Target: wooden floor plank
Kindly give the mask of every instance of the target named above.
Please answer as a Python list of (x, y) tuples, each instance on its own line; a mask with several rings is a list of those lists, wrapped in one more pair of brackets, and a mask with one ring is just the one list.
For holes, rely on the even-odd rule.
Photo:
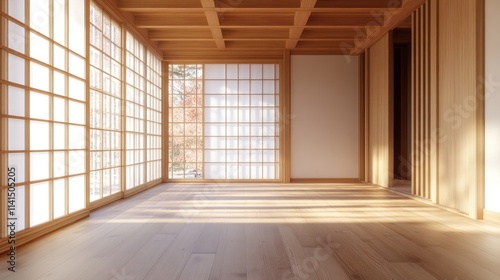
[(435, 280), (500, 279), (500, 225), (469, 219), (461, 215), (372, 186), (347, 184), (164, 184), (93, 211), (90, 217), (17, 248), (17, 273), (8, 272), (7, 256), (0, 255), (0, 279), (10, 280), (25, 279), (156, 279), (219, 279), (257, 280), (309, 279), (330, 280), (361, 279), (374, 280), (381, 279)]

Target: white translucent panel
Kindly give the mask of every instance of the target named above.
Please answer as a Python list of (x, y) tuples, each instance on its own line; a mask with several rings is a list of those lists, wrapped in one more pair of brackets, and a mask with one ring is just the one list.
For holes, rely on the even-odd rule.
[(25, 1), (15, 0), (8, 0), (8, 14), (11, 16), (24, 23), (25, 19)]
[(263, 105), (263, 96), (261, 95), (252, 95), (251, 98), (251, 106), (254, 107), (262, 107)]
[(262, 122), (263, 117), (262, 114), (262, 109), (260, 108), (252, 108), (250, 109), (251, 113), (251, 122)]
[[(274, 149), (275, 147), (275, 137), (263, 137), (263, 148), (266, 149)], [(265, 130), (264, 133), (266, 135), (267, 135)]]
[(263, 92), (263, 85), (262, 81), (258, 80), (256, 81), (252, 80), (251, 83), (251, 93), (254, 94), (262, 94)]
[(86, 127), (82, 126), (69, 125), (68, 130), (68, 137), (69, 135), (68, 144), (68, 148), (71, 149), (84, 149), (85, 147), (85, 128)]
[(57, 150), (66, 148), (65, 144), (66, 132), (65, 134), (66, 126), (63, 124), (59, 124), (55, 123), (53, 126), (53, 149)]
[(278, 179), (276, 178), (275, 169), (275, 165), (273, 164), (263, 164), (263, 179)]
[(226, 179), (238, 179), (238, 166), (235, 162), (235, 164), (227, 164), (226, 167)]
[(13, 50), (17, 51), (24, 54), (25, 50), (25, 29), (19, 25), (11, 21), (8, 21), (8, 47)]
[(226, 170), (225, 164), (215, 163), (207, 163), (204, 165), (205, 169), (204, 168), (205, 173), (203, 174), (205, 179), (225, 179), (225, 168)]
[(68, 169), (69, 175), (79, 174), (85, 172), (85, 152), (83, 151), (72, 151), (68, 152)]
[(262, 74), (262, 65), (260, 64), (252, 64), (251, 67), (251, 79), (262, 79), (263, 75)]
[(276, 106), (275, 101), (275, 96), (273, 95), (264, 95), (263, 97), (263, 101), (262, 106), (267, 107), (272, 107)]
[(49, 41), (33, 32), (31, 32), (30, 35), (30, 56), (33, 58), (43, 62), (47, 64), (49, 64)]
[(36, 153), (31, 153), (30, 155), (31, 161), (30, 170), (31, 172), (30, 177), (31, 181), (34, 181), (47, 179), (50, 177), (49, 172), (49, 153), (45, 152), (40, 152)]
[(205, 124), (205, 136), (225, 136), (225, 125), (223, 124)]
[(251, 172), (251, 179), (263, 179), (263, 169), (261, 164), (253, 164), (250, 166)]
[(82, 174), (82, 176), (70, 177), (68, 181), (68, 207), (69, 213), (71, 213), (85, 208), (85, 178)]
[(239, 110), (236, 108), (230, 108), (226, 109), (226, 121), (229, 123), (234, 122), (238, 122)]
[(275, 136), (276, 134), (276, 128), (277, 126), (273, 124), (264, 124), (262, 129), (263, 131), (263, 136)]
[(250, 92), (250, 81), (248, 80), (240, 80), (239, 83), (239, 91), (238, 89), (239, 94), (249, 94)]
[(10, 54), (8, 54), (8, 80), (11, 82), (23, 85), (25, 84), (25, 60), (17, 56)]
[(263, 114), (263, 122), (275, 122), (276, 120), (276, 110), (274, 108), (270, 109), (271, 108), (267, 109), (266, 108), (262, 110)]
[(250, 162), (250, 150), (239, 150), (239, 162)]
[(30, 1), (30, 26), (34, 29), (38, 31), (46, 36), (49, 36), (50, 18), (50, 5), (49, 1)]
[(263, 128), (261, 124), (252, 124), (251, 127), (251, 135), (254, 136), (262, 136), (263, 134)]
[(68, 66), (69, 64), (69, 72), (74, 75), (81, 78), (85, 78), (85, 60), (71, 53), (69, 53)]
[(30, 116), (31, 118), (48, 120), (50, 119), (49, 113), (49, 96), (45, 94), (35, 93), (37, 92), (31, 92), (30, 95)]
[(220, 106), (226, 106), (226, 99), (224, 95), (205, 95), (205, 101), (204, 105), (207, 107)]
[(226, 154), (227, 158), (227, 162), (238, 162), (238, 157), (239, 153), (238, 150), (227, 150)]
[(91, 202), (101, 198), (101, 189), (102, 183), (101, 181), (102, 171), (95, 171), (90, 173), (90, 200)]
[(8, 129), (9, 133), (7, 134), (8, 136), (8, 150), (12, 151), (15, 150), (25, 150), (25, 122), (24, 120), (14, 119), (8, 119)]
[(205, 149), (225, 149), (226, 147), (226, 141), (224, 137), (205, 137), (205, 143), (204, 141), (205, 147), (204, 145)]
[(53, 183), (53, 218), (57, 218), (61, 217), (65, 215), (65, 197), (66, 189), (65, 185), (66, 185), (64, 178), (59, 180), (55, 180)]
[(16, 87), (8, 87), (8, 113), (9, 115), (20, 116), (25, 116), (25, 95), (24, 90)]
[(66, 26), (65, 21), (66, 9), (65, 0), (54, 0), (53, 7), (54, 11), (53, 12), (53, 39), (57, 42), (62, 45), (65, 45), (66, 33)]
[(30, 62), (30, 67), (31, 73), (30, 78), (31, 87), (41, 90), (45, 91), (49, 91), (49, 69), (46, 67), (34, 62)]
[(263, 157), (262, 150), (258, 150), (259, 149), (255, 150), (251, 150), (250, 153), (250, 158), (251, 162), (261, 162), (263, 161)]
[(207, 162), (225, 162), (226, 160), (226, 151), (224, 150), (205, 150), (204, 155), (204, 161)]
[(9, 153), (8, 156), (8, 160), (7, 164), (9, 168), (11, 167), (15, 167), (16, 171), (16, 182), (19, 183), (25, 182), (26, 178), (25, 177), (25, 169), (26, 171), (25, 162), (25, 154), (23, 153)]
[(53, 169), (53, 175), (55, 178), (65, 176), (66, 174), (66, 153), (64, 152), (54, 152), (53, 155), (54, 168)]
[(276, 79), (279, 79), (280, 73), (280, 65), (278, 64), (276, 64), (276, 69), (275, 71)]
[(55, 71), (54, 70), (53, 75), (54, 82), (53, 85), (54, 93), (62, 96), (66, 95), (66, 76), (62, 73)]
[(279, 81), (276, 81), (275, 84), (275, 92), (277, 95), (280, 91), (280, 85)]
[(240, 95), (239, 94), (239, 98), (238, 103), (239, 101), (239, 106), (244, 107), (246, 107), (250, 106), (250, 95), (242, 95), (244, 94)]
[(263, 162), (275, 162), (275, 150), (264, 150), (263, 153)]
[(204, 91), (205, 89), (205, 94), (225, 94), (226, 90), (225, 85), (225, 80), (206, 80), (205, 82), (205, 86)]
[(30, 149), (33, 150), (49, 150), (49, 123), (47, 122), (31, 121), (30, 124)]
[[(15, 211), (13, 216), (9, 214), (8, 218), (15, 218), (16, 220), (16, 226), (15, 231), (18, 232), (25, 229), (25, 225), (26, 221), (25, 212), (26, 207), (25, 204), (25, 186), (17, 186), (14, 191), (15, 195)], [(17, 177), (17, 172), (16, 174), (16, 179)], [(3, 202), (2, 205), (4, 205)]]
[(85, 0), (72, 0), (68, 2), (68, 8), (69, 12), (68, 21), (68, 29), (69, 39), (68, 37), (69, 48), (82, 56), (85, 56), (86, 43), (85, 12)]
[(226, 67), (227, 75), (227, 79), (238, 79), (238, 65), (236, 64), (228, 64)]
[(54, 45), (53, 48), (53, 66), (62, 70), (66, 70), (66, 50), (56, 45)]
[(65, 122), (66, 120), (65, 115), (66, 109), (65, 111), (66, 105), (65, 100), (61, 98), (54, 97), (53, 100), (53, 120), (56, 121), (61, 122)]
[(263, 67), (263, 78), (266, 79), (274, 79), (275, 77), (275, 65), (273, 64), (264, 64)]
[(227, 137), (226, 139), (226, 143), (227, 149), (238, 149), (238, 137)]
[(83, 81), (75, 79), (71, 77), (69, 77), (69, 82), (68, 86), (69, 90), (69, 97), (80, 100), (84, 101), (85, 99), (85, 84)]
[(205, 122), (209, 123), (214, 122), (225, 122), (226, 118), (225, 110), (222, 108), (207, 108), (203, 111), (205, 111)]
[(240, 108), (239, 111), (239, 122), (250, 122), (250, 109), (242, 108)]
[(225, 64), (207, 64), (205, 65), (205, 69), (204, 76), (205, 74), (205, 79), (224, 79), (226, 78), (225, 71)]
[(238, 124), (230, 124), (226, 125), (226, 135), (229, 136), (238, 136), (239, 134), (238, 128)]
[(239, 130), (239, 135), (242, 136), (249, 136), (250, 134), (250, 125), (246, 124), (240, 124), (238, 128)]
[(69, 115), (68, 118), (70, 123), (81, 124), (85, 124), (85, 115), (86, 117), (85, 110), (85, 104), (79, 102), (69, 101), (68, 108)]
[[(239, 179), (250, 179), (250, 165), (248, 164), (239, 164)], [(240, 161), (241, 163), (241, 160)]]
[(255, 137), (253, 133), (251, 139), (251, 149), (262, 149), (263, 147), (263, 142), (262, 137)]
[(275, 94), (275, 81), (273, 80), (269, 80), (271, 81), (265, 80), (267, 81), (263, 81), (263, 93), (266, 94)]
[(49, 221), (49, 201), (50, 203), (49, 194), (49, 182), (41, 182), (43, 183), (32, 184), (30, 187), (30, 226), (32, 227), (43, 223)]
[(250, 137), (240, 137), (239, 140), (239, 148), (242, 149), (250, 149), (251, 145), (250, 147)]
[(227, 95), (226, 98), (226, 103), (228, 107), (234, 106), (238, 106), (238, 95)]
[(248, 64), (240, 64), (239, 67), (239, 79), (249, 79), (250, 77), (250, 65)]
[(238, 89), (238, 81), (236, 80), (227, 80), (226, 85), (226, 93), (229, 94), (238, 94), (239, 90)]

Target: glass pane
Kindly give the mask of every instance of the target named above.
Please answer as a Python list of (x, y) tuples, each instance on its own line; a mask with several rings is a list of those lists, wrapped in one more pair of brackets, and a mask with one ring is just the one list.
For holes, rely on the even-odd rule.
[(70, 177), (69, 180), (68, 191), (69, 189), (69, 208), (69, 213), (70, 213), (83, 209), (85, 206), (85, 180), (84, 176), (78, 176), (74, 177)]
[(43, 180), (49, 178), (49, 153), (45, 152), (40, 152), (36, 153), (31, 153), (31, 164), (30, 168), (31, 172), (31, 178), (30, 176), (31, 181)]
[(55, 41), (62, 45), (65, 45), (66, 33), (66, 26), (65, 21), (66, 9), (65, 0), (54, 0), (53, 13), (53, 26), (54, 30), (53, 32)]
[(69, 72), (72, 74), (81, 78), (85, 78), (85, 61), (81, 58), (71, 53), (69, 55), (69, 64), (68, 62), (69, 68)]
[(25, 116), (25, 95), (24, 90), (19, 88), (13, 87), (8, 87), (8, 113), (9, 115), (20, 116)]
[(85, 99), (85, 84), (83, 81), (75, 79), (71, 77), (69, 77), (69, 86), (68, 84), (69, 92), (69, 97), (79, 100), (84, 101)]
[(32, 121), (30, 123), (30, 149), (33, 150), (49, 150), (49, 123), (46, 122)]
[(35, 93), (37, 92), (31, 92), (30, 97), (30, 118), (49, 120), (49, 96), (45, 94)]
[(45, 36), (49, 36), (50, 19), (49, 18), (50, 12), (50, 8), (49, 1), (31, 1), (30, 6), (30, 26), (34, 29), (45, 35)]
[(31, 87), (41, 90), (45, 91), (49, 91), (49, 69), (46, 67), (34, 62), (30, 62), (30, 67)]
[(8, 21), (8, 47), (14, 50), (24, 54), (25, 50), (25, 32), (24, 28), (17, 24), (11, 21)]
[(66, 109), (66, 104), (64, 99), (55, 97), (53, 99), (54, 107), (53, 105), (53, 110), (54, 118), (53, 116), (54, 121), (65, 122), (66, 120), (65, 115)]
[(15, 215), (11, 216), (9, 214), (9, 217), (18, 219), (16, 221), (16, 226), (15, 231), (18, 232), (24, 229), (25, 229), (25, 187), (23, 186), (17, 186), (14, 191), (15, 193)]
[(49, 182), (42, 182), (44, 183), (32, 184), (30, 188), (30, 226), (34, 226), (49, 221)]
[(223, 64), (209, 64), (205, 65), (205, 79), (224, 79), (226, 78), (225, 71), (225, 65)]
[(25, 122), (24, 120), (14, 119), (8, 119), (8, 149), (12, 151), (13, 150), (25, 150)]
[(9, 153), (8, 156), (8, 167), (15, 167), (16, 169), (16, 181), (17, 183), (21, 183), (25, 182), (25, 169), (26, 171), (25, 164), (25, 154), (23, 153)]
[(24, 23), (25, 15), (25, 6), (24, 2), (26, 1), (14, 0), (8, 0), (8, 14), (11, 16)]
[(8, 80), (11, 82), (23, 85), (25, 84), (25, 60), (17, 56), (10, 54), (8, 54)]
[(54, 173), (53, 175), (55, 178), (65, 176), (66, 174), (66, 153), (64, 152), (55, 152), (53, 153), (54, 165)]
[(54, 93), (60, 95), (65, 96), (66, 94), (66, 76), (62, 73), (55, 71), (53, 73), (54, 83), (53, 90), (54, 88)]
[(69, 137), (68, 148), (71, 149), (81, 149), (85, 148), (85, 128), (86, 127), (82, 126), (69, 125), (68, 133)]
[(68, 1), (68, 5), (69, 15), (68, 20), (69, 38), (69, 48), (82, 56), (85, 56), (85, 41), (86, 34), (85, 21), (85, 0), (72, 0)]
[(79, 174), (85, 172), (85, 155), (84, 151), (69, 151), (68, 154), (69, 163), (68, 168), (69, 175)]
[(53, 65), (57, 68), (61, 69), (62, 70), (66, 70), (66, 50), (56, 45), (54, 45), (53, 50), (53, 59), (54, 63)]
[(47, 64), (49, 64), (49, 42), (48, 40), (37, 35), (31, 31), (30, 36), (30, 56), (33, 58), (43, 62)]
[(85, 124), (85, 115), (86, 117), (85, 110), (85, 104), (79, 102), (69, 101), (68, 109), (69, 113), (69, 121), (70, 123), (81, 124)]
[(54, 204), (53, 213), (54, 218), (56, 218), (61, 217), (65, 215), (65, 198), (66, 186), (64, 178), (59, 180), (55, 180), (53, 184), (53, 206)]
[(205, 82), (205, 93), (208, 94), (225, 94), (226, 92), (225, 85), (225, 81), (223, 80), (208, 80), (206, 81)]

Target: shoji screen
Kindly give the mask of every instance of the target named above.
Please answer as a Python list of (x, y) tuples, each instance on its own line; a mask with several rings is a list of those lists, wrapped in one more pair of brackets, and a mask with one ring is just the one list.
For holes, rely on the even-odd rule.
[(170, 111), (169, 122), (170, 146), (169, 155), (169, 179), (209, 179), (224, 180), (228, 179), (245, 180), (253, 179), (260, 180), (272, 180), (279, 179), (279, 64), (208, 64), (204, 65), (170, 65), (169, 105)]
[(121, 160), (122, 146), (121, 118), (122, 110), (122, 66), (121, 27), (107, 15), (97, 6), (92, 4), (90, 8), (90, 80), (90, 137), (91, 141), (90, 146), (91, 151), (90, 156), (91, 165), (90, 182), (90, 202), (121, 191), (121, 180), (122, 164)]
[[(1, 63), (5, 70), (1, 72), (2, 100), (2, 121), (6, 126), (7, 135), (2, 134), (2, 160), (7, 166), (15, 168), (16, 188), (16, 215), (18, 231), (41, 224), (83, 209), (86, 205), (85, 185), (86, 161), (86, 55), (85, 0), (51, 0), (37, 1), (9, 0), (1, 3), (5, 9), (1, 17), (3, 34), (9, 34), (2, 40), (6, 44), (1, 46)], [(2, 173), (1, 187), (6, 187), (5, 177)]]

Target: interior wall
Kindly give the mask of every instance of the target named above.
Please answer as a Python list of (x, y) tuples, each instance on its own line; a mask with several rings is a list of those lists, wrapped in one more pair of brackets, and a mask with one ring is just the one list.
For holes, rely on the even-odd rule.
[(359, 178), (358, 141), (359, 128), (358, 89), (358, 57), (350, 57), (348, 61), (344, 56), (324, 55), (292, 55), (291, 61), (291, 179), (316, 179)]
[(392, 133), (392, 121), (390, 121), (393, 113), (392, 106), (392, 91), (393, 89), (391, 68), (391, 35), (389, 32), (375, 44), (367, 50), (367, 66), (368, 71), (366, 87), (367, 87), (368, 113), (368, 117), (367, 121), (368, 129), (367, 157), (368, 165), (368, 182), (385, 187), (389, 187), (391, 182), (393, 166), (392, 155), (392, 144), (393, 140)]
[(485, 153), (486, 157), (485, 162), (485, 209), (491, 211), (500, 212), (500, 117), (500, 96), (498, 93), (500, 87), (498, 83), (500, 80), (500, 52), (498, 46), (500, 46), (500, 34), (497, 27), (500, 26), (500, 19), (498, 16), (500, 13), (500, 1), (496, 0), (486, 0), (485, 29), (485, 49), (486, 63), (485, 67), (486, 87), (485, 118), (486, 116), (485, 135), (486, 142)]
[(480, 56), (482, 52), (481, 45), (481, 11), (482, 0), (438, 0), (439, 30), (438, 34), (439, 92), (439, 119), (438, 123), (442, 140), (439, 144), (438, 203), (456, 209), (473, 217), (477, 217), (481, 202), (481, 177), (482, 155), (481, 146), (484, 142), (481, 127), (482, 122), (481, 115), (482, 111), (481, 84), (480, 79), (484, 79), (484, 72), (480, 72), (483, 60)]

